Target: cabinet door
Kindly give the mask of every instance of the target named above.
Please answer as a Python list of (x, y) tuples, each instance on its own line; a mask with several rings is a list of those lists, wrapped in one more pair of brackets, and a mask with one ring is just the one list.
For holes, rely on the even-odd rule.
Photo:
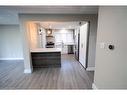
[(87, 39), (88, 27), (88, 23), (85, 24), (80, 27), (80, 40), (79, 53), (79, 61), (86, 69), (86, 57), (87, 43)]

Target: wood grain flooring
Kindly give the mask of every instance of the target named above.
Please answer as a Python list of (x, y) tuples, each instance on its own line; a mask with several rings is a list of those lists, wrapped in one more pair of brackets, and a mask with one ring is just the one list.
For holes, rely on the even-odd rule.
[(32, 74), (24, 74), (23, 71), (24, 70), (23, 65), (23, 61), (0, 61), (0, 89), (90, 89), (92, 88), (93, 76), (94, 73), (92, 72), (86, 72), (85, 70), (78, 61), (76, 61), (73, 55), (62, 55), (61, 62), (61, 68), (54, 67), (50, 68), (34, 68), (34, 70)]

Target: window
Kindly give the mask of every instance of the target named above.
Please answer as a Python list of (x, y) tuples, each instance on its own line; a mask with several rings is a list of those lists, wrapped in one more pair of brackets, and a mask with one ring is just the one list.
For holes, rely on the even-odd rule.
[(56, 43), (63, 43), (61, 42), (66, 43), (73, 43), (74, 42), (73, 35), (73, 30), (56, 30), (55, 32), (54, 30), (55, 42)]

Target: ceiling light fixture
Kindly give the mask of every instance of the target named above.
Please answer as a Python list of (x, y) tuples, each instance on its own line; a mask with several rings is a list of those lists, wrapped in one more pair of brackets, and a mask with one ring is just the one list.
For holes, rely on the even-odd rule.
[(50, 35), (52, 34), (52, 29), (47, 29), (47, 34)]

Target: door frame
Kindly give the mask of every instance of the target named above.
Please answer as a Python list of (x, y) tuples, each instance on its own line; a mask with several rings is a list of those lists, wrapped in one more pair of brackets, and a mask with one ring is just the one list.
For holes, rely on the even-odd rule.
[(90, 21), (88, 21), (88, 27), (87, 32), (88, 30), (87, 37), (87, 42), (86, 55), (86, 67), (85, 70), (88, 66), (88, 62), (89, 50), (89, 44), (90, 32)]

